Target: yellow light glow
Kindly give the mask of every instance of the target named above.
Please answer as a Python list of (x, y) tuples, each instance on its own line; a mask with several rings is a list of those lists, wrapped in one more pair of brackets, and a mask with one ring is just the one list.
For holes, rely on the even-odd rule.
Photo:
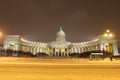
[(106, 32), (110, 33), (108, 32), (110, 32), (109, 28)]
[(2, 36), (2, 33), (0, 31), (0, 36)]
[(106, 37), (108, 37), (108, 34), (106, 33), (103, 35)]
[(63, 52), (65, 52), (65, 49), (63, 48), (60, 50)]
[(109, 34), (110, 37), (114, 36), (112, 35), (114, 34)]

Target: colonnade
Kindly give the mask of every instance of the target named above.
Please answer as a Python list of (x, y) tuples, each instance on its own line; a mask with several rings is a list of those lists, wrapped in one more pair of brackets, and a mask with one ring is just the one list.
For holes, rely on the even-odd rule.
[[(71, 43), (72, 47), (71, 46), (65, 47), (52, 47), (48, 46), (48, 43), (46, 43), (34, 42), (21, 39), (21, 42), (16, 44), (14, 41), (15, 44), (12, 46), (14, 46), (13, 50), (16, 51), (30, 52), (31, 54), (36, 55), (38, 53), (45, 53), (49, 55), (50, 56), (69, 56), (69, 54), (76, 53), (81, 53), (95, 51), (99, 51), (101, 46), (100, 45), (100, 44), (98, 40), (94, 41), (85, 42), (75, 43)], [(9, 44), (12, 43), (14, 42), (7, 42), (9, 43), (7, 44), (5, 44), (5, 49), (8, 49), (8, 45)]]
[(99, 51), (100, 49), (99, 45), (94, 45), (96, 46), (85, 46), (87, 47), (81, 46), (77, 46), (72, 48), (70, 52), (71, 53), (81, 53), (94, 51)]
[(69, 56), (70, 50), (69, 48), (64, 48), (66, 47), (60, 48), (57, 47), (53, 48), (49, 48), (50, 57), (51, 56)]
[(24, 41), (22, 43), (22, 50), (25, 52), (30, 52), (34, 55), (36, 55), (38, 53), (45, 53), (49, 55), (50, 56), (69, 56), (69, 54), (74, 53), (81, 53), (95, 51), (99, 51), (100, 49), (100, 44), (98, 40), (94, 40), (96, 41), (83, 42), (79, 43), (71, 43), (72, 47), (71, 48), (67, 47), (61, 47), (63, 48), (59, 47), (51, 47), (47, 45), (49, 44), (45, 43), (32, 42), (28, 42)]
[(38, 53), (45, 53), (49, 55), (48, 52), (47, 43), (43, 43), (35, 42), (27, 41), (23, 41), (21, 45), (21, 50), (24, 52), (29, 52), (33, 54), (34, 55), (36, 55)]
[(70, 53), (81, 53), (95, 51), (100, 51), (101, 47), (100, 49), (100, 42), (98, 40), (94, 40), (94, 41), (83, 42), (79, 43), (72, 43), (73, 46), (71, 50), (70, 49)]

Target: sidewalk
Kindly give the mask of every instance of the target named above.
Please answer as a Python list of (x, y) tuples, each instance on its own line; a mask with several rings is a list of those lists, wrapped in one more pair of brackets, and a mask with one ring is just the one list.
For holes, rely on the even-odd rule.
[(14, 64), (12, 63), (17, 64), (37, 64), (52, 65), (120, 65), (120, 60), (113, 59), (113, 61), (109, 61), (111, 60), (108, 58), (103, 59), (105, 60), (99, 59), (101, 60), (92, 59), (94, 60), (86, 59), (47, 59), (33, 58), (24, 58), (10, 57), (0, 57), (0, 63)]

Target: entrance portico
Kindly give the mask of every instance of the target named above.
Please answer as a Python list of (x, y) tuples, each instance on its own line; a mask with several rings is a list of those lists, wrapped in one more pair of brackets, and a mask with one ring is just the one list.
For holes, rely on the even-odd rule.
[(50, 56), (69, 56), (70, 47), (72, 44), (70, 42), (66, 41), (66, 35), (62, 29), (61, 27), (59, 31), (58, 30), (56, 37), (57, 35), (56, 41), (51, 41), (53, 42), (48, 43), (48, 48), (51, 50), (49, 51), (53, 53), (49, 53), (52, 55)]

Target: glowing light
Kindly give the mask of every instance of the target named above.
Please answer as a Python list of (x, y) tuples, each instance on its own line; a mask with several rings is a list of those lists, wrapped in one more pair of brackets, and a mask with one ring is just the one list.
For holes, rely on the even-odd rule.
[(110, 33), (109, 36), (112, 37), (114, 35)]
[(2, 33), (0, 31), (0, 36), (2, 36)]
[(108, 32), (110, 32), (109, 28), (106, 32), (110, 33)]
[(113, 37), (113, 34), (109, 32), (111, 31), (110, 30), (106, 30), (106, 34), (105, 32), (104, 37), (111, 38)]
[(108, 37), (108, 34), (106, 33), (103, 35), (106, 37)]

